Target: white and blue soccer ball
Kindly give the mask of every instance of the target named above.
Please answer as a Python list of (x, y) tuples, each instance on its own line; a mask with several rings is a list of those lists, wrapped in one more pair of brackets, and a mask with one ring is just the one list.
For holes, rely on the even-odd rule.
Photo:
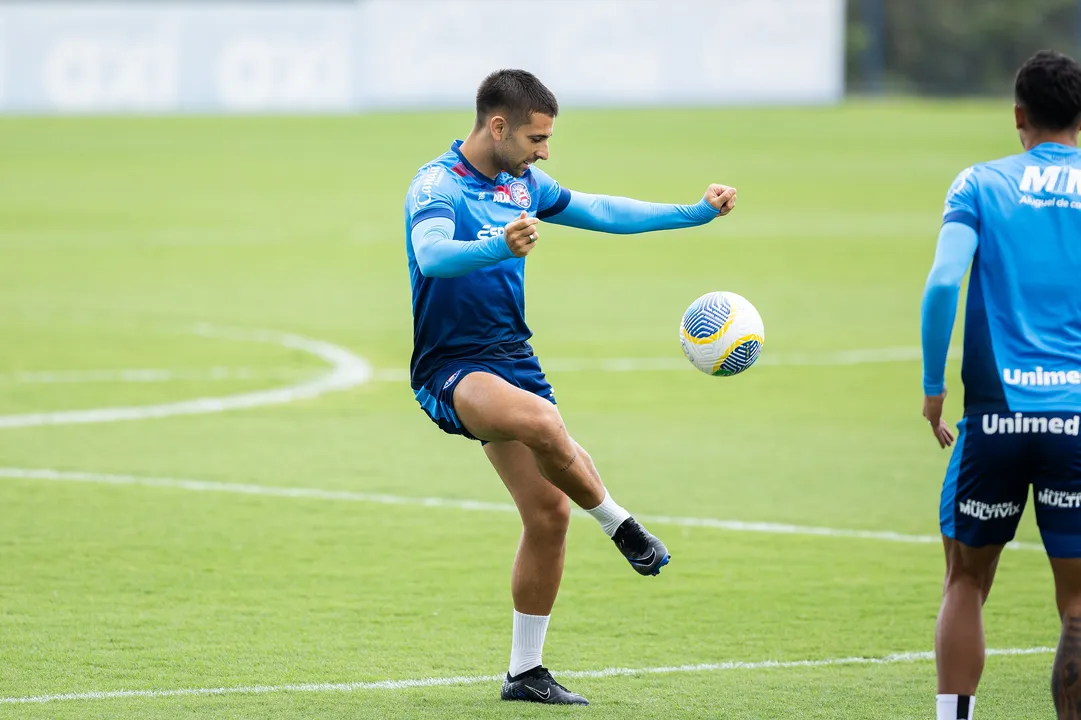
[(755, 307), (746, 298), (731, 292), (711, 292), (695, 300), (684, 314), (680, 326), (680, 341), (684, 354), (699, 371), (714, 376), (729, 376), (739, 374), (752, 366), (760, 355), (764, 341), (764, 327), (762, 319)]

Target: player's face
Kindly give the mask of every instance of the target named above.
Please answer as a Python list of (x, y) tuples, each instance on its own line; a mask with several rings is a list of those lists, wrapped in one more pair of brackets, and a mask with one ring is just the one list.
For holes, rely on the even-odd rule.
[(497, 145), (497, 155), (502, 169), (515, 177), (521, 177), (531, 164), (539, 160), (546, 160), (549, 156), (549, 139), (553, 133), (554, 119), (550, 116), (534, 112), (529, 122), (520, 126), (505, 136)]

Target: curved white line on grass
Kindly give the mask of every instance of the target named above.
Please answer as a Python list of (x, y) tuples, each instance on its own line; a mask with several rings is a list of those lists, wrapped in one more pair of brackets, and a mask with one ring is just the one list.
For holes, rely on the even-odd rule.
[[(29, 384), (127, 383), (148, 383), (182, 381), (244, 380), (263, 379), (289, 379), (308, 376), (311, 371), (293, 368), (241, 368), (216, 367), (203, 370), (141, 368), (106, 370), (30, 371), (0, 375), (0, 380)], [(917, 347), (893, 347), (895, 348), (864, 349), (819, 353), (770, 354), (759, 359), (757, 365), (790, 367), (807, 366), (841, 366), (912, 361), (921, 359), (921, 349)], [(545, 362), (545, 369), (555, 372), (632, 372), (689, 370), (693, 368), (684, 358), (674, 357), (592, 359), (584, 358), (554, 359)], [(388, 368), (374, 371), (371, 380), (385, 382), (406, 382), (411, 378), (407, 368)]]
[[(360, 691), (395, 690), (436, 687), (461, 686), (500, 681), (505, 676), (499, 675), (439, 677), (368, 682), (267, 685), (159, 690), (122, 690), (15, 697), (0, 697), (0, 704), (40, 704), (52, 702), (147, 698), (294, 693), (354, 692)], [(848, 657), (813, 660), (779, 661), (770, 660), (753, 662), (737, 661), (639, 668), (608, 668), (604, 669), (560, 672), (560, 678), (582, 678), (595, 679), (624, 676), (751, 670), (814, 668), (851, 665), (886, 665), (934, 660), (934, 652), (912, 652), (887, 655), (882, 657)], [(1055, 653), (1055, 649), (1047, 647), (988, 649), (986, 654), (994, 656), (1042, 655)]]
[(202, 336), (270, 343), (308, 353), (330, 363), (332, 367), (329, 373), (308, 381), (280, 388), (220, 397), (202, 398), (156, 405), (75, 410), (0, 416), (0, 428), (10, 428), (52, 425), (98, 423), (212, 413), (294, 402), (298, 400), (314, 398), (329, 392), (346, 390), (369, 381), (372, 376), (372, 369), (368, 362), (345, 349), (329, 343), (289, 334), (264, 331), (249, 331), (204, 325), (196, 327), (196, 333)]
[[(517, 513), (516, 507), (510, 503), (428, 497), (412, 497), (293, 487), (281, 487), (170, 478), (163, 478), (44, 469), (0, 468), (0, 477), (27, 480), (76, 482), (178, 489), (199, 492), (215, 492), (276, 497), (444, 508), (472, 511)], [(938, 544), (942, 539), (936, 535), (912, 535), (886, 531), (858, 530), (707, 518), (637, 515), (644, 523), (709, 528), (738, 532), (847, 538), (921, 544)], [(1007, 548), (1019, 550), (1043, 550), (1041, 544), (1016, 542), (1008, 543)], [(589, 517), (584, 511), (574, 509), (577, 516)]]
[(301, 369), (284, 367), (274, 368), (230, 367), (213, 367), (199, 370), (188, 369), (138, 368), (103, 370), (33, 371), (0, 375), (0, 382), (9, 381), (22, 384), (47, 384), (134, 383), (139, 384), (198, 381), (271, 380), (291, 380), (312, 378), (320, 368)]

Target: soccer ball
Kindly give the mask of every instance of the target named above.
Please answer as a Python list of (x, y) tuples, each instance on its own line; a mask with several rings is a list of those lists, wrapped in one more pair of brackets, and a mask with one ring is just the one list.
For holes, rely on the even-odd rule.
[(680, 326), (680, 341), (684, 354), (699, 371), (715, 376), (729, 376), (738, 374), (750, 368), (758, 358), (764, 343), (764, 324), (756, 308), (742, 296), (731, 292), (711, 292), (695, 300), (684, 314)]

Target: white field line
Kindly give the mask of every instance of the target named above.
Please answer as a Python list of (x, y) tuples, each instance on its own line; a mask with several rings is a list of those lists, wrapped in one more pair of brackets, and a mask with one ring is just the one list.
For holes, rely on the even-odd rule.
[(323, 368), (306, 369), (282, 367), (273, 368), (229, 367), (218, 366), (204, 369), (177, 369), (143, 368), (104, 370), (28, 371), (0, 375), (0, 382), (9, 382), (23, 384), (77, 384), (100, 383), (158, 383), (192, 381), (272, 380), (310, 378)]
[[(917, 361), (922, 359), (922, 350), (918, 347), (894, 347), (874, 349), (861, 349), (831, 352), (805, 353), (764, 353), (755, 364), (760, 366), (786, 367), (827, 366), (842, 366)], [(614, 358), (574, 358), (542, 360), (542, 365), (546, 371), (554, 373), (593, 372), (661, 372), (694, 370), (693, 366), (682, 356), (664, 357)], [(405, 382), (409, 380), (409, 372), (405, 369), (383, 369), (375, 372), (373, 380), (387, 382)], [(950, 358), (960, 358), (960, 353), (950, 352)]]
[[(42, 695), (19, 697), (0, 697), (0, 704), (39, 704), (53, 702), (121, 699), (290, 693), (315, 693), (387, 690), (392, 691), (433, 687), (460, 686), (501, 681), (502, 675), (436, 677), (368, 682), (241, 686), (209, 688), (187, 688), (163, 690), (124, 690)], [(736, 661), (639, 668), (609, 668), (596, 670), (558, 672), (559, 679), (595, 679), (620, 676), (649, 675), (727, 671), (833, 667), (849, 665), (885, 665), (934, 660), (934, 652), (910, 652), (877, 657), (848, 657), (813, 660), (783, 661), (770, 660), (753, 662)], [(1052, 654), (1056, 649), (1047, 647), (987, 649), (988, 656), (1008, 656)]]
[(0, 416), (0, 428), (29, 427), (33, 426), (112, 422), (220, 412), (293, 402), (298, 400), (314, 398), (329, 392), (345, 390), (370, 381), (373, 371), (368, 362), (345, 349), (329, 343), (283, 333), (240, 330), (201, 325), (195, 331), (202, 336), (270, 343), (308, 353), (331, 364), (330, 372), (313, 379), (284, 387), (227, 396), (203, 398), (155, 405), (88, 409)]
[[(309, 376), (311, 371), (289, 368), (244, 368), (215, 367), (203, 370), (181, 370), (144, 368), (109, 370), (38, 371), (0, 374), (0, 381), (34, 384), (93, 383), (153, 383), (158, 382), (219, 380), (286, 379)], [(766, 354), (755, 363), (760, 366), (794, 367), (803, 366), (843, 366), (914, 361), (922, 359), (921, 349), (917, 347), (895, 347), (816, 353)], [(666, 357), (614, 358), (585, 358), (553, 359), (544, 363), (545, 370), (562, 373), (598, 371), (605, 372), (640, 372), (689, 370), (693, 368), (683, 357)], [(387, 382), (404, 382), (409, 380), (409, 370), (402, 368), (375, 370), (371, 380)]]
[[(762, 353), (755, 366), (795, 367), (808, 366), (844, 366), (915, 361), (922, 359), (922, 350), (918, 347), (892, 347), (873, 349), (862, 349), (828, 352), (786, 353)], [(545, 369), (554, 372), (579, 372), (588, 371), (623, 372), (692, 370), (693, 366), (683, 357), (677, 355), (672, 357), (589, 359), (555, 359), (541, 362)], [(949, 357), (960, 357), (959, 353), (951, 353)]]
[[(198, 492), (213, 492), (278, 497), (457, 509), (469, 511), (516, 513), (516, 507), (510, 503), (428, 497), (411, 497), (294, 487), (281, 487), (170, 478), (162, 478), (44, 469), (0, 468), (0, 477), (25, 480), (75, 482), (177, 489)], [(885, 531), (845, 529), (707, 518), (637, 515), (642, 522), (653, 524), (710, 528), (737, 532), (846, 538), (904, 543), (937, 544), (942, 540), (938, 535), (914, 535)], [(1021, 550), (1043, 550), (1042, 546), (1035, 543), (1012, 542), (1006, 547)], [(576, 516), (589, 517), (585, 512), (575, 509)]]
[[(755, 364), (761, 366), (826, 366), (905, 361), (918, 359), (922, 356), (919, 348), (886, 348), (871, 350), (859, 350), (825, 353), (763, 354)], [(669, 357), (637, 358), (612, 358), (554, 359), (542, 362), (545, 369), (552, 372), (580, 372), (591, 371), (616, 372), (661, 371), (692, 370), (693, 366), (682, 356), (674, 355)]]

